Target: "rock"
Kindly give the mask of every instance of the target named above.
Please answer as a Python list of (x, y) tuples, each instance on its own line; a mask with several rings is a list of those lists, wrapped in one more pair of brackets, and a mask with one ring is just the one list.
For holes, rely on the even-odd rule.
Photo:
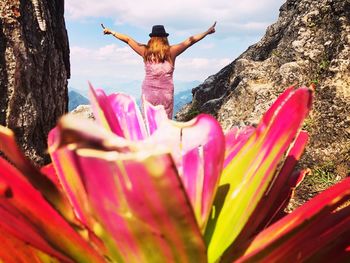
[(64, 1), (22, 0), (1, 0), (0, 6), (0, 125), (6, 126), (14, 131), (18, 140), (26, 155), (38, 164), (48, 163), (49, 159), (47, 152), (47, 134), (55, 125), (59, 117), (67, 111), (68, 96), (67, 91), (67, 79), (70, 75), (69, 53), (68, 40), (64, 18)]
[(70, 112), (69, 114), (71, 114), (83, 119), (91, 120), (95, 120), (95, 117), (94, 117), (91, 105), (79, 105), (79, 106)]
[(312, 111), (304, 126), (311, 136), (308, 146), (301, 162), (301, 166), (310, 168), (331, 163), (334, 167), (341, 166), (350, 173), (350, 121), (349, 117), (350, 101), (350, 0), (287, 0), (280, 9), (280, 15), (277, 22), (267, 28), (265, 35), (259, 42), (251, 46), (235, 60), (216, 74), (211, 76), (202, 84), (193, 90), (193, 101), (175, 117), (179, 120), (188, 120), (188, 112), (206, 112), (215, 115), (226, 131), (233, 126), (256, 124), (267, 109), (281, 92), (290, 85), (296, 86), (316, 84), (315, 98)]

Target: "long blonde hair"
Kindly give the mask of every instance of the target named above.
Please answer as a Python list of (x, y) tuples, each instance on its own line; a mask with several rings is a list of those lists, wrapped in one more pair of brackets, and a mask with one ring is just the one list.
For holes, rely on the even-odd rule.
[(151, 37), (146, 46), (146, 49), (144, 55), (144, 60), (145, 62), (149, 62), (162, 63), (170, 60), (170, 48), (169, 43), (167, 37)]

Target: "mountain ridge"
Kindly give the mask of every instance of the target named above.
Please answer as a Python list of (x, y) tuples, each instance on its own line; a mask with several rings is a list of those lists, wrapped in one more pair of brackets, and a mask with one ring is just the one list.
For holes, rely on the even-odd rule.
[[(81, 93), (77, 90), (70, 88), (68, 95), (69, 97), (68, 112), (76, 111), (80, 113), (84, 111), (87, 115), (92, 114), (90, 107), (87, 107), (88, 103), (89, 105), (89, 100)], [(190, 102), (192, 98), (192, 94), (191, 92), (192, 88), (185, 89), (185, 87), (182, 87), (179, 91), (174, 94), (174, 112), (175, 114), (185, 105)], [(135, 100), (139, 106), (140, 104), (140, 99)], [(86, 107), (81, 107), (84, 106)]]

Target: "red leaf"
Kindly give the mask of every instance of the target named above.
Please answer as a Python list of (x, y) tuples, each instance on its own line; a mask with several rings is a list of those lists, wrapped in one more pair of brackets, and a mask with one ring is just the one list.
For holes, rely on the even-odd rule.
[(34, 187), (40, 190), (40, 191), (51, 204), (64, 215), (66, 219), (73, 223), (78, 223), (75, 218), (72, 210), (66, 198), (60, 190), (60, 186), (56, 184), (58, 179), (52, 180), (48, 177), (44, 175), (35, 167), (31, 163), (24, 155), (19, 148), (16, 143), (14, 135), (12, 131), (0, 125), (0, 150), (4, 152), (9, 159), (21, 172), (29, 181)]
[(13, 167), (0, 157), (0, 169), (1, 173), (0, 180), (0, 203), (2, 219), (0, 225), (17, 238), (47, 253), (63, 260), (70, 258), (77, 261), (83, 261), (96, 260), (96, 262), (102, 262), (102, 257), (95, 252), (89, 244), (78, 235), (75, 231), (61, 216), (56, 210), (52, 208), (42, 195), (27, 182), (20, 172)]
[(346, 232), (345, 246), (343, 243), (344, 251), (349, 243), (350, 211), (350, 206), (342, 210), (336, 209), (341, 205), (350, 199), (350, 178), (348, 178), (323, 192), (290, 214), (275, 223), (259, 234), (252, 242), (245, 254), (238, 262), (262, 260), (269, 262), (277, 262), (287, 258), (292, 262), (295, 262), (301, 258), (306, 259), (332, 246), (334, 242), (342, 241), (342, 238)]

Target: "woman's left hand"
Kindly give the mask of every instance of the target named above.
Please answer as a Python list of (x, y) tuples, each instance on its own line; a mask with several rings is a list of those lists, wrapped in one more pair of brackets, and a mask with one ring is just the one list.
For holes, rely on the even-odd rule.
[(106, 29), (102, 23), (101, 26), (103, 28), (103, 32), (106, 36), (107, 35), (114, 33), (109, 29), (107, 27)]
[(216, 20), (215, 22), (207, 31), (208, 35), (209, 34), (215, 33), (216, 29), (215, 31), (216, 22), (217, 24)]

